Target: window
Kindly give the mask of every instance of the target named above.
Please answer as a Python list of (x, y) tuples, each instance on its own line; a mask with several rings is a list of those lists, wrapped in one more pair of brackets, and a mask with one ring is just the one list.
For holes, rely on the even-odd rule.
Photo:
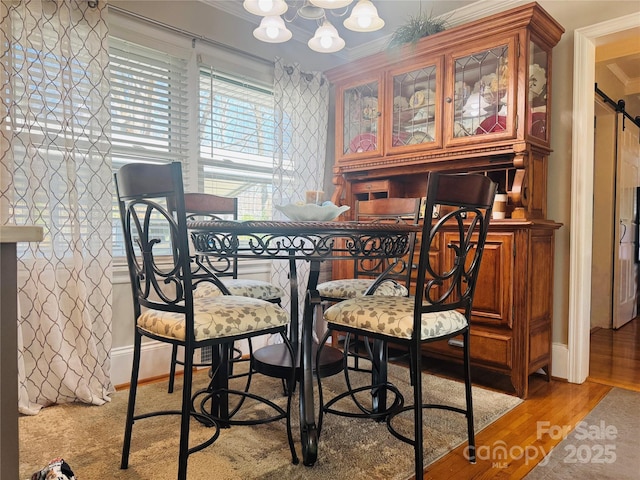
[(163, 53), (112, 38), (109, 47), (110, 63), (112, 138), (112, 154), (113, 168), (117, 171), (124, 163), (137, 162), (167, 163), (173, 161), (181, 161), (184, 165), (188, 165), (188, 120), (187, 61)]
[[(146, 48), (116, 39), (111, 37), (109, 51), (110, 59), (112, 164), (114, 172), (127, 163), (136, 162), (165, 163), (180, 160), (183, 164), (183, 176), (188, 168), (188, 118), (186, 61)], [(119, 211), (114, 191), (113, 214), (113, 257), (124, 257), (125, 253)]]
[[(253, 83), (214, 71), (212, 67), (205, 65), (190, 69), (188, 60), (117, 38), (110, 38), (110, 56), (112, 135), (112, 155), (114, 172), (126, 163), (135, 162), (167, 163), (173, 161), (182, 161), (185, 191), (198, 191), (239, 198), (239, 218), (271, 219), (271, 208), (274, 142), (273, 94), (270, 90)], [(117, 203), (114, 198), (114, 224), (113, 241), (114, 257), (125, 255)], [(195, 105), (198, 110), (197, 121), (191, 114), (190, 105)], [(198, 85), (195, 91), (189, 89), (190, 85)], [(198, 77), (191, 82), (190, 74)]]
[(238, 198), (239, 218), (271, 219), (271, 209), (274, 145), (273, 95), (271, 91), (217, 73), (203, 65), (200, 69), (199, 96), (199, 163), (204, 192)]

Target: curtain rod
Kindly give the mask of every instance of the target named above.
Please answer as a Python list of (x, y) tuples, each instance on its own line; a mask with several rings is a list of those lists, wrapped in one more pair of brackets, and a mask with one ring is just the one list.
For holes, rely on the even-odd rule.
[(195, 34), (186, 30), (173, 26), (127, 10), (110, 4), (108, 4), (108, 9), (124, 15), (132, 17), (179, 34), (192, 39), (192, 44), (194, 47), (197, 40), (228, 51), (231, 53), (238, 54), (251, 59), (258, 61), (267, 65), (273, 66), (274, 62), (223, 43), (201, 35)]

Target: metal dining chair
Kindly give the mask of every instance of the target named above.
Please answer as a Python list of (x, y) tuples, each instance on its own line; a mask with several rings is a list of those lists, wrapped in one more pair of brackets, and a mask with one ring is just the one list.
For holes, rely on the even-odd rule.
[[(397, 259), (353, 260), (353, 272), (351, 278), (332, 280), (321, 283), (317, 287), (323, 306), (368, 294), (391, 296), (408, 296), (410, 292), (411, 276), (415, 272), (413, 263), (416, 235), (412, 234), (409, 239), (410, 243), (407, 257)], [(393, 223), (405, 223), (418, 224), (422, 202), (422, 198), (396, 198), (395, 197), (357, 201), (355, 205), (355, 221), (360, 222)], [(360, 357), (372, 357), (369, 341), (364, 337), (360, 343), (358, 338), (346, 334), (343, 346), (346, 356), (352, 353), (353, 363), (343, 370), (346, 376), (350, 370), (369, 371), (360, 367)], [(338, 344), (338, 336), (336, 333), (331, 340), (333, 345)]]
[[(395, 402), (386, 413), (387, 428), (395, 437), (413, 446), (414, 450), (416, 480), (423, 478), (423, 408), (443, 409), (464, 414), (467, 421), (469, 461), (476, 463), (470, 367), (469, 331), (474, 295), (497, 185), (487, 177), (479, 174), (459, 175), (431, 172), (428, 179), (426, 205), (419, 257), (415, 297), (399, 297), (367, 295), (336, 303), (325, 311), (324, 316), (329, 326), (324, 341), (334, 331), (347, 332), (402, 345), (408, 348), (411, 356), (409, 370), (413, 392), (413, 404), (408, 406)], [(421, 347), (424, 343), (454, 338), (460, 337), (463, 357), (465, 390), (465, 408), (448, 405), (423, 403)], [(347, 416), (380, 418), (360, 409), (354, 413), (335, 406), (339, 401), (346, 398), (354, 400), (359, 407), (361, 401), (354, 398), (359, 394), (374, 396), (389, 391), (400, 393), (382, 377), (379, 384), (349, 388), (323, 404), (321, 414), (335, 414)], [(395, 429), (394, 420), (399, 413), (413, 411), (413, 438)], [(440, 255), (432, 256), (432, 251), (438, 251)], [(321, 389), (321, 378), (316, 378)]]
[[(200, 283), (194, 292), (194, 297), (201, 297), (227, 295), (243, 296), (265, 300), (280, 305), (285, 293), (283, 289), (269, 282), (253, 279), (238, 279), (238, 262), (236, 258), (222, 257), (205, 257), (200, 259), (206, 266), (208, 271), (216, 273), (216, 281)], [(184, 198), (185, 211), (187, 215), (187, 220), (238, 220), (238, 198), (228, 197), (205, 193), (185, 193)], [(173, 393), (177, 365), (184, 365), (183, 361), (178, 359), (178, 346), (174, 345), (171, 357), (168, 392)], [(201, 362), (194, 363), (194, 367), (204, 367), (209, 366), (214, 358), (219, 359), (219, 355), (214, 355), (210, 348), (200, 349)], [(242, 351), (230, 345), (231, 351), (229, 358), (231, 369), (234, 363), (249, 360), (242, 357)], [(252, 352), (252, 345), (250, 340), (248, 344), (250, 358)], [(250, 371), (242, 374), (250, 375)]]
[[(133, 295), (134, 319), (134, 352), (121, 462), (121, 469), (128, 468), (134, 422), (151, 417), (175, 414), (180, 416), (179, 446), (177, 480), (186, 480), (188, 456), (210, 445), (218, 439), (221, 420), (216, 412), (195, 411), (192, 395), (194, 351), (207, 346), (214, 348), (240, 340), (266, 334), (279, 334), (287, 346), (293, 363), (294, 353), (287, 336), (289, 314), (278, 305), (261, 299), (231, 295), (195, 297), (193, 293), (196, 285), (211, 281), (216, 276), (192, 275), (192, 259), (189, 248), (181, 168), (179, 161), (170, 164), (158, 165), (137, 163), (124, 165), (114, 176)], [(143, 337), (184, 348), (185, 352), (182, 399), (180, 410), (159, 410), (141, 413), (136, 412), (136, 401)], [(286, 409), (265, 398), (242, 391), (221, 389), (210, 393), (223, 397), (231, 395), (249, 396), (274, 412), (266, 418), (236, 420), (240, 424), (251, 425), (286, 419), (289, 446), (294, 463), (298, 462), (291, 432), (290, 416), (291, 396), (289, 396)], [(190, 421), (192, 417), (215, 430), (209, 439), (195, 446), (189, 444)], [(290, 381), (294, 381), (295, 372), (292, 368)], [(226, 362), (222, 362), (221, 371), (225, 370)]]

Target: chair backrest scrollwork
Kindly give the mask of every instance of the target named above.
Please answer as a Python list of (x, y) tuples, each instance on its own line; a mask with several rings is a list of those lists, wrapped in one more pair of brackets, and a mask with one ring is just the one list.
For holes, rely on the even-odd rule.
[[(134, 301), (135, 318), (140, 315), (141, 307), (187, 314), (193, 308), (190, 258), (187, 234), (181, 166), (178, 161), (170, 164), (158, 165), (135, 163), (124, 165), (114, 176)], [(193, 329), (191, 324), (187, 329), (187, 334)]]
[[(469, 174), (463, 175), (433, 173), (429, 175), (418, 275), (416, 286), (416, 322), (420, 313), (456, 309), (463, 309), (469, 320), (473, 299), (489, 225), (497, 185), (489, 177), (478, 174)], [(431, 251), (441, 252), (438, 256), (428, 255)]]

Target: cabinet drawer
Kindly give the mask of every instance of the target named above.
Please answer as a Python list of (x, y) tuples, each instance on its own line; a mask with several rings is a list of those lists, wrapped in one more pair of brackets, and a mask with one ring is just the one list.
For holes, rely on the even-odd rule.
[(355, 182), (352, 185), (352, 192), (356, 194), (368, 193), (367, 194), (383, 193), (387, 196), (392, 196), (388, 194), (391, 187), (389, 180), (373, 180), (375, 181)]
[[(502, 335), (484, 331), (474, 331), (472, 326), (471, 341), (471, 358), (472, 362), (483, 365), (510, 369), (512, 366), (512, 338), (508, 335)], [(423, 351), (454, 357), (462, 359), (462, 337), (458, 336), (446, 341), (440, 341), (427, 344), (423, 346)]]

